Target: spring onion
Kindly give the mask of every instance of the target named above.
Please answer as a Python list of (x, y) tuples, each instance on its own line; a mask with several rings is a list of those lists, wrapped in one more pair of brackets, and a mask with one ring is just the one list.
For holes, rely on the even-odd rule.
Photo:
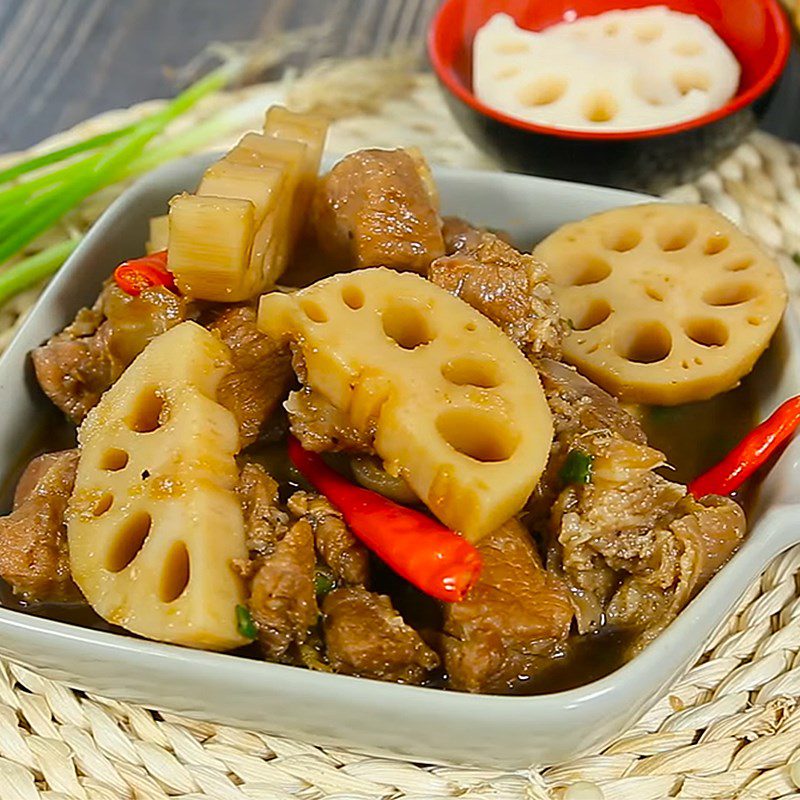
[(99, 148), (131, 132), (135, 126), (130, 125), (125, 127), (99, 134), (71, 145), (56, 149), (26, 160), (0, 171), (0, 184), (6, 183), (19, 177), (24, 174), (41, 169), (87, 151)]
[[(151, 168), (173, 156), (202, 144), (202, 137), (213, 138), (222, 128), (212, 120), (145, 152), (146, 145), (176, 118), (187, 111), (204, 97), (222, 88), (235, 76), (241, 64), (225, 64), (196, 82), (161, 109), (135, 124), (85, 139), (81, 142), (34, 157), (0, 172), (0, 267), (17, 258), (38, 238), (90, 195), (104, 187)], [(76, 246), (78, 239), (71, 237), (36, 254), (11, 264), (0, 275), (0, 304), (54, 273)], [(30, 176), (21, 182), (9, 183), (23, 175)]]
[(559, 476), (563, 484), (568, 485), (590, 484), (592, 480), (592, 469), (593, 457), (582, 450), (576, 449), (571, 449), (568, 454), (560, 471)]
[(81, 237), (76, 237), (56, 244), (34, 255), (28, 257), (16, 263), (4, 272), (0, 273), (0, 306), (14, 296), (31, 287), (54, 274), (78, 245)]
[(237, 621), (237, 627), (240, 634), (244, 637), (252, 640), (257, 638), (258, 632), (249, 610), (245, 605), (237, 604), (235, 608)]

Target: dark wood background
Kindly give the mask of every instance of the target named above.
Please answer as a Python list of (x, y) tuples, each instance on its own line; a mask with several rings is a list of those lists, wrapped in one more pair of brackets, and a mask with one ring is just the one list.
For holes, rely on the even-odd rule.
[[(300, 68), (324, 56), (380, 55), (397, 43), (416, 42), (422, 55), (422, 38), (438, 0), (0, 0), (0, 152), (23, 148), (103, 110), (130, 105), (148, 98), (170, 96), (179, 88), (174, 71), (186, 65), (211, 42), (233, 43), (268, 37), (289, 29), (326, 24), (327, 31), (293, 61)], [(764, 127), (786, 138), (800, 140), (800, 59), (795, 52)]]

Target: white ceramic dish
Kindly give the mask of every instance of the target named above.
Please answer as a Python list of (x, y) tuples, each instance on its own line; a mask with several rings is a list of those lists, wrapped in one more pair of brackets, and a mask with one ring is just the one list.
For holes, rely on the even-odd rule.
[[(0, 608), (0, 653), (31, 666), (47, 676), (96, 693), (209, 719), (323, 743), (341, 745), (423, 761), (472, 763), (511, 768), (564, 760), (598, 745), (626, 728), (691, 662), (749, 584), (775, 555), (800, 539), (800, 440), (787, 449), (763, 486), (752, 529), (740, 551), (647, 651), (610, 676), (575, 690), (537, 697), (481, 696), (389, 684), (181, 648), (83, 628)], [(141, 253), (149, 216), (165, 212), (167, 199), (178, 190), (193, 188), (209, 157), (174, 162), (143, 179), (111, 207), (51, 284), (0, 361), (0, 475), (9, 488), (31, 431), (41, 424), (49, 404), (36, 385), (28, 361), (28, 352), (69, 321), (80, 306), (95, 300), (102, 281), (119, 261)], [(509, 231), (520, 243), (534, 242), (564, 222), (615, 206), (653, 199), (618, 191), (507, 174), (445, 170), (435, 170), (445, 212)], [(766, 415), (784, 398), (800, 392), (800, 334), (796, 320), (789, 314), (760, 370), (760, 411)]]

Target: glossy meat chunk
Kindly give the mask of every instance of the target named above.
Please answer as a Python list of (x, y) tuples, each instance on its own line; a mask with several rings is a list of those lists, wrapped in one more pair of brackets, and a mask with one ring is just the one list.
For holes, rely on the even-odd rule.
[(267, 660), (294, 660), (293, 648), (306, 642), (311, 628), (317, 623), (318, 611), (314, 585), (315, 563), (314, 539), (310, 524), (303, 519), (293, 524), (286, 534), (276, 545), (271, 555), (257, 558), (251, 565), (252, 576), (248, 606), (257, 629), (262, 652)]
[(400, 149), (394, 150), (367, 149), (351, 153), (334, 166), (319, 182), (312, 206), (312, 225), (319, 244), (342, 269), (381, 266), (424, 273), (433, 259), (445, 253), (435, 192), (428, 168), (423, 159), (415, 153)]
[[(700, 503), (687, 496), (685, 487), (665, 479), (653, 470), (664, 464), (664, 455), (645, 445), (631, 442), (607, 432), (586, 433), (580, 440), (581, 447), (593, 458), (591, 483), (565, 487), (554, 506), (551, 521), (554, 538), (550, 566), (563, 572), (572, 588), (578, 608), (579, 630), (585, 631), (596, 625), (617, 591), (632, 575), (635, 579), (616, 603), (615, 619), (635, 620), (642, 627), (665, 625), (681, 609), (693, 591), (700, 587), (741, 541), (745, 531), (744, 513), (731, 499), (707, 498)], [(638, 611), (633, 608), (637, 588), (642, 602)], [(652, 599), (653, 592), (661, 596), (657, 604)]]
[(0, 519), (0, 576), (10, 584), (15, 592), (30, 601), (67, 601), (80, 599), (80, 594), (71, 577), (64, 514), (74, 484), (78, 460), (78, 450), (68, 450), (39, 456), (30, 463), (21, 477), (15, 494), (13, 511)]
[(554, 428), (554, 435), (547, 466), (528, 503), (531, 520), (537, 530), (545, 530), (552, 506), (563, 487), (560, 472), (571, 447), (585, 433), (591, 431), (608, 431), (626, 440), (646, 445), (646, 437), (637, 420), (620, 405), (616, 399), (584, 377), (573, 368), (553, 359), (541, 358), (536, 363), (542, 385), (551, 411)]
[(31, 354), (38, 382), (54, 404), (76, 423), (80, 423), (86, 414), (151, 339), (192, 316), (192, 309), (184, 299), (160, 287), (147, 289), (138, 297), (130, 296), (118, 288), (114, 282), (108, 282), (92, 308), (80, 310), (72, 323)]
[(558, 357), (566, 330), (548, 281), (546, 267), (531, 256), (521, 253), (492, 233), (481, 232), (479, 236), (472, 234), (462, 234), (463, 243), (454, 253), (435, 260), (430, 266), (428, 276), (431, 281), (457, 296), (478, 310), (501, 328), (529, 357), (544, 356)]
[(649, 564), (641, 566), (628, 577), (616, 591), (608, 607), (608, 620), (611, 624), (640, 628), (642, 632), (633, 649), (637, 651), (647, 644), (671, 622), (695, 594), (731, 556), (738, 547), (746, 531), (745, 517), (740, 507), (728, 497), (710, 496), (697, 500), (687, 494), (678, 504), (671, 514), (656, 525), (653, 555)]
[(369, 581), (369, 553), (349, 529), (340, 514), (324, 496), (301, 491), (289, 497), (288, 508), (295, 516), (306, 519), (312, 527), (318, 556), (331, 571), (336, 582), (351, 585), (363, 585)]
[(306, 450), (315, 452), (342, 451), (366, 453), (373, 453), (373, 435), (360, 433), (350, 422), (346, 414), (338, 409), (321, 394), (306, 386), (299, 390), (291, 393), (284, 406), (288, 413), (291, 431)]
[(265, 422), (287, 396), (293, 377), (289, 347), (277, 342), (257, 329), (255, 307), (248, 305), (237, 305), (225, 308), (209, 325), (210, 330), (218, 332), (222, 340), (230, 349), (233, 368), (223, 379), (218, 390), (218, 401), (236, 415), (239, 424), (242, 447), (246, 447), (256, 440)]
[(242, 467), (236, 489), (241, 502), (245, 522), (246, 542), (251, 558), (261, 555), (269, 555), (274, 551), (277, 544), (287, 533), (290, 521), (288, 514), (280, 508), (278, 493), (278, 484), (266, 471), (262, 465), (247, 460)]
[(389, 597), (368, 591), (362, 587), (346, 587), (335, 590), (326, 596), (322, 606), (325, 643), (330, 665), (336, 672), (381, 680), (417, 684), (422, 682), (430, 671), (439, 666), (439, 657), (403, 619), (394, 608)]
[(520, 681), (536, 672), (567, 638), (573, 614), (569, 591), (562, 581), (545, 571), (529, 534), (517, 520), (512, 520), (479, 542), (478, 548), (484, 562), (480, 578), (464, 601), (444, 605), (444, 659), (450, 687), (471, 692), (508, 692)]

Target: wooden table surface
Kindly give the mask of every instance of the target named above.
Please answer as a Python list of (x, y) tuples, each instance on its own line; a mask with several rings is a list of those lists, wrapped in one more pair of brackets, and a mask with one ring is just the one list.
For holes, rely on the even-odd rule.
[[(438, 0), (0, 0), (0, 152), (23, 148), (103, 110), (130, 105), (141, 100), (172, 95), (178, 87), (173, 70), (186, 65), (211, 42), (232, 43), (273, 36), (283, 31), (323, 24), (327, 26), (310, 47), (293, 60), (300, 67), (326, 56), (350, 56), (385, 53), (394, 43), (415, 41), (422, 55), (422, 37)], [(795, 52), (764, 127), (784, 137), (800, 141), (800, 56)]]

